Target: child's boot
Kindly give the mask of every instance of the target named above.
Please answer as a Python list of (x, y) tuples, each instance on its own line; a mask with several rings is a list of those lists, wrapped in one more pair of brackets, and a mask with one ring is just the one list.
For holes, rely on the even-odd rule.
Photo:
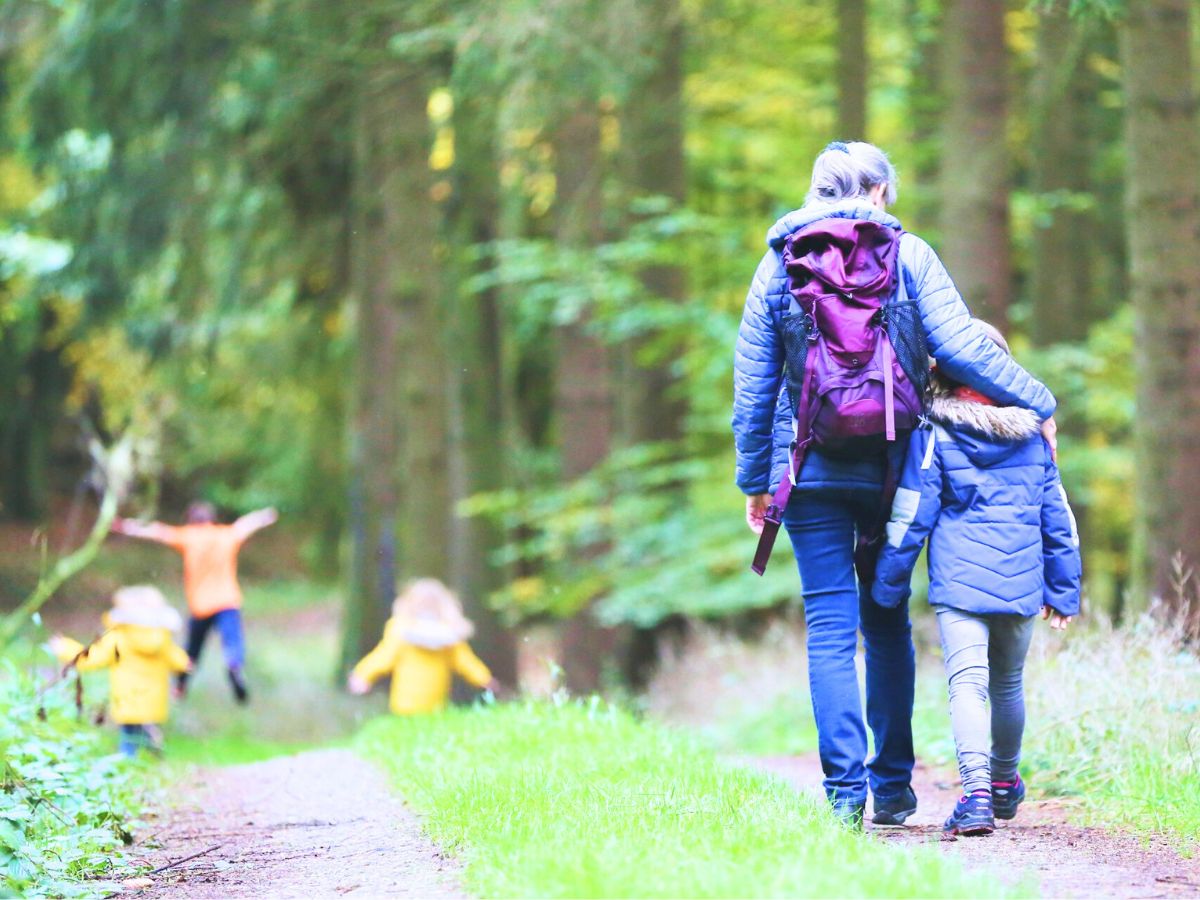
[(995, 818), (1003, 820), (1010, 820), (1014, 818), (1019, 806), (1026, 796), (1026, 786), (1018, 773), (1012, 781), (992, 781), (992, 787), (993, 805)]
[(986, 790), (975, 790), (971, 794), (962, 796), (958, 801), (953, 812), (946, 821), (943, 829), (945, 833), (965, 836), (990, 835), (995, 829), (993, 804), (990, 792)]

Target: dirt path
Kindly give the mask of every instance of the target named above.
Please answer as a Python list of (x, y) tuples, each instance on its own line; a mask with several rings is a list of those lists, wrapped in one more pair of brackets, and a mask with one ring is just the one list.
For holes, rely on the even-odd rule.
[(275, 897), (386, 897), (451, 898), (464, 897), (455, 865), (421, 834), (419, 823), (389, 789), (381, 772), (348, 750), (322, 750), (251, 764), (206, 771), (187, 787), (188, 804), (166, 812), (147, 843), (161, 845), (144, 855), (151, 867), (172, 866), (152, 876), (153, 884), (138, 896), (181, 898)]
[[(869, 828), (884, 841), (899, 843), (933, 843), (1012, 884), (1028, 876), (1037, 879), (1043, 897), (1117, 898), (1200, 897), (1200, 860), (1183, 858), (1162, 841), (1150, 841), (1069, 825), (1066, 807), (1059, 801), (1027, 801), (1014, 821), (999, 824), (995, 835), (981, 838), (944, 838), (941, 832), (941, 823), (952, 808), (960, 791), (952, 776), (918, 766), (912, 783), (920, 801), (918, 811), (904, 828)], [(754, 765), (780, 776), (800, 789), (820, 796), (822, 775), (818, 758), (814, 754), (795, 757), (772, 757), (755, 760)]]

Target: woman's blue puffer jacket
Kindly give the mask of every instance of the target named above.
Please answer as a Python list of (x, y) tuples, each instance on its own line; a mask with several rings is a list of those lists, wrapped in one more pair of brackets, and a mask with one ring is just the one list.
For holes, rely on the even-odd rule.
[[(898, 219), (861, 200), (803, 207), (780, 218), (767, 234), (768, 250), (757, 269), (746, 302), (735, 351), (733, 426), (736, 450), (736, 484), (747, 495), (773, 492), (787, 470), (789, 445), (793, 438), (791, 416), (783, 377), (784, 357), (781, 323), (791, 301), (780, 253), (787, 238), (797, 230), (820, 219), (834, 217), (869, 219), (900, 230)], [(1032, 410), (1043, 420), (1053, 415), (1057, 403), (1051, 393), (994, 343), (976, 323), (941, 262), (928, 243), (907, 232), (901, 238), (899, 256), (908, 296), (916, 301), (931, 353), (944, 375), (973, 388), (1000, 403)], [(880, 487), (883, 473), (878, 463), (832, 460), (813, 450), (807, 456), (797, 484), (800, 489)]]

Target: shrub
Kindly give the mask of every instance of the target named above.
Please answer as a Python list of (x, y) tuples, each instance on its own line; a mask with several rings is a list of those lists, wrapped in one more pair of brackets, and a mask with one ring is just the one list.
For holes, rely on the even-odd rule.
[(110, 752), (104, 734), (78, 720), (69, 682), (39, 691), (33, 680), (8, 664), (0, 678), (0, 748), (4, 762), (0, 792), (0, 892), (7, 896), (90, 897), (110, 892), (115, 886), (106, 880), (132, 871), (122, 849), (131, 839), (130, 831), (140, 803), (134, 780), (135, 766)]

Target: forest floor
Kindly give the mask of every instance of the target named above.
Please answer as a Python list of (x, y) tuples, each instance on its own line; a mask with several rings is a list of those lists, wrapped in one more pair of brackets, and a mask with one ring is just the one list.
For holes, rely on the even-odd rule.
[[(1033, 878), (1040, 896), (1060, 898), (1146, 898), (1200, 896), (1200, 858), (1184, 859), (1167, 842), (1070, 824), (1069, 805), (1061, 799), (1027, 800), (1012, 822), (997, 822), (997, 831), (992, 836), (969, 838), (945, 837), (940, 829), (960, 793), (956, 775), (918, 765), (912, 782), (919, 801), (918, 812), (902, 827), (867, 827), (874, 836), (889, 843), (934, 844), (1005, 883), (1014, 885)], [(821, 797), (822, 772), (817, 754), (755, 758), (752, 765), (786, 780), (800, 790)]]
[(350, 750), (319, 750), (248, 764), (199, 770), (180, 786), (150, 828), (142, 861), (154, 871), (150, 885), (137, 896), (183, 898), (267, 897), (379, 897), (450, 898), (463, 896), (456, 863), (445, 856), (422, 834), (420, 823), (388, 786), (382, 772)]
[[(420, 822), (391, 791), (380, 771), (350, 750), (321, 750), (249, 764), (200, 770), (177, 787), (178, 793), (152, 824), (143, 859), (148, 868), (161, 869), (138, 896), (175, 898), (387, 896), (392, 897), (463, 897), (457, 866), (422, 834)], [(981, 873), (1013, 886), (1036, 885), (1037, 894), (1050, 897), (1145, 898), (1200, 896), (1200, 860), (1183, 858), (1166, 843), (1069, 824), (1069, 806), (1060, 800), (1027, 800), (1015, 821), (999, 824), (996, 834), (983, 838), (945, 838), (940, 823), (958, 795), (952, 775), (919, 765), (913, 782), (921, 804), (906, 828), (868, 828), (876, 838), (889, 844), (934, 844)], [(821, 769), (816, 755), (755, 758), (752, 765), (784, 779), (803, 792), (820, 796)]]

